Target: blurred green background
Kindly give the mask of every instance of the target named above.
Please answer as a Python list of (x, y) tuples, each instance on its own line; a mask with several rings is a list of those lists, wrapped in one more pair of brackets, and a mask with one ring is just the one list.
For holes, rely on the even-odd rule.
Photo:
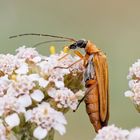
[[(24, 45), (31, 46), (41, 41), (44, 41), (49, 38), (41, 37), (29, 37), (17, 38), (12, 40), (8, 39), (9, 36), (21, 33), (27, 33), (31, 32), (38, 33), (46, 33), (56, 35), (62, 35), (79, 39), (83, 38), (88, 39), (92, 41), (107, 54), (109, 63), (110, 83), (110, 119), (109, 124), (115, 124), (120, 127), (129, 129), (140, 125), (140, 114), (137, 113), (134, 107), (130, 101), (126, 98), (125, 98), (123, 93), (128, 89), (128, 82), (126, 78), (129, 68), (140, 56), (140, 0), (71, 0), (4, 0), (0, 0), (0, 53), (14, 53), (14, 50), (20, 46)], [(87, 115), (85, 111), (85, 106), (83, 102), (79, 109), (76, 113), (70, 112), (66, 115), (68, 122), (67, 128), (67, 132), (63, 137), (58, 134), (55, 135), (55, 140), (92, 140), (95, 135), (94, 131)], [(48, 55), (48, 43), (42, 47), (37, 48), (41, 54)], [(54, 43), (50, 45), (62, 46), (63, 45)]]

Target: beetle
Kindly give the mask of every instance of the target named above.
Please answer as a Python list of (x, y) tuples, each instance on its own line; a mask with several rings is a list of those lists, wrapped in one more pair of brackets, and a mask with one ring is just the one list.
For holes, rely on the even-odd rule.
[[(68, 41), (73, 42), (72, 44), (67, 47), (67, 48), (71, 50), (75, 50), (74, 53), (80, 57), (80, 60), (84, 60), (84, 64), (85, 70), (84, 76), (85, 86), (87, 89), (85, 93), (85, 96), (80, 100), (78, 105), (77, 108), (84, 99), (86, 106), (86, 111), (92, 124), (93, 124), (96, 133), (97, 132), (98, 134), (98, 130), (107, 125), (108, 124), (109, 116), (109, 79), (107, 58), (105, 54), (99, 49), (97, 48), (95, 44), (88, 40), (88, 41), (83, 39), (81, 40), (76, 40), (72, 38), (63, 37), (59, 36), (50, 35), (46, 34), (26, 33), (27, 34), (23, 34), (12, 36), (9, 38), (14, 38), (19, 36), (34, 35), (43, 36), (47, 36), (62, 39), (66, 39), (64, 40), (56, 40), (41, 42), (35, 45), (35, 46), (40, 45), (44, 43), (55, 41)], [(79, 48), (83, 49), (85, 50), (85, 54), (84, 56), (78, 51), (76, 50)], [(58, 68), (66, 68), (70, 67), (76, 63), (80, 61), (78, 59), (78, 61), (74, 63), (67, 67), (55, 67)]]
[(79, 52), (75, 52), (77, 55), (83, 59), (84, 59), (85, 74), (84, 75), (85, 87), (86, 85), (87, 90), (83, 99), (82, 100), (84, 99), (86, 106), (86, 110), (91, 122), (92, 123), (94, 127), (96, 132), (100, 129), (108, 124), (109, 116), (109, 82), (108, 69), (107, 58), (105, 54), (92, 43), (89, 41), (83, 40), (79, 40), (67, 47), (70, 49), (84, 48), (82, 49), (84, 49), (86, 53), (85, 56), (83, 56), (79, 55)]

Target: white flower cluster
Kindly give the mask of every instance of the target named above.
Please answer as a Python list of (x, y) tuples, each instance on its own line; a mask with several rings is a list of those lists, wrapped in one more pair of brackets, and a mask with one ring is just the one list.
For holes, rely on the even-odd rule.
[(130, 67), (128, 76), (127, 77), (129, 81), (129, 87), (131, 89), (125, 92), (125, 96), (130, 98), (138, 110), (139, 112), (140, 110), (139, 111), (140, 107), (140, 59), (138, 59), (137, 62), (136, 62)]
[(140, 140), (140, 128), (136, 128), (131, 130), (132, 131), (124, 130), (122, 129), (117, 127), (114, 125), (109, 125), (111, 126), (104, 127), (100, 130), (99, 131), (99, 132), (94, 139), (95, 140)]
[(139, 78), (140, 76), (140, 59), (138, 59), (136, 63), (135, 61), (134, 65), (133, 63), (129, 70), (129, 73), (127, 77), (129, 78), (127, 79), (133, 79), (135, 77)]
[(111, 126), (104, 127), (100, 130), (99, 131), (99, 132), (96, 136), (94, 140), (127, 140), (127, 137), (129, 133), (129, 131), (120, 129), (121, 128), (118, 128), (114, 125), (109, 125)]
[(59, 131), (59, 132), (62, 136), (65, 132), (66, 131), (64, 125), (67, 123), (64, 116), (62, 112), (59, 112), (50, 107), (50, 104), (45, 102), (42, 102), (44, 103), (38, 105), (38, 107), (36, 107), (32, 110), (28, 110), (25, 115), (26, 117), (26, 121), (31, 121), (33, 123), (37, 124), (38, 127), (36, 128), (34, 132), (34, 136), (38, 138), (38, 139), (42, 139), (42, 138), (46, 137), (47, 133), (53, 128)]
[(23, 59), (27, 60), (28, 62), (28, 60), (36, 63), (37, 62), (41, 61), (41, 56), (40, 58), (39, 53), (34, 49), (36, 48), (27, 48), (24, 46), (22, 47), (20, 47), (20, 48), (16, 50), (17, 54), (17, 57)]
[(140, 140), (140, 128), (135, 128), (131, 130), (129, 136), (128, 135), (128, 140)]
[(76, 96), (75, 97), (75, 93), (74, 95), (73, 92), (67, 88), (64, 88), (58, 89), (53, 88), (48, 91), (48, 95), (53, 98), (54, 98), (54, 99), (57, 103), (57, 107), (60, 108), (65, 107), (63, 108), (67, 108), (69, 107), (73, 110), (75, 110), (77, 106), (78, 102), (78, 100)]
[[(7, 136), (7, 131), (14, 131), (13, 128), (17, 127), (23, 123), (22, 126), (26, 127), (29, 123), (33, 124), (34, 128), (32, 133), (35, 138), (40, 140), (45, 138), (48, 134), (50, 130), (54, 129), (58, 131), (60, 134), (64, 134), (66, 130), (65, 129), (66, 121), (63, 110), (70, 109), (74, 110), (78, 104), (78, 96), (82, 86), (78, 90), (71, 86), (72, 80), (79, 80), (76, 82), (80, 85), (82, 85), (82, 80), (76, 79), (78, 74), (82, 77), (84, 69), (83, 69), (81, 61), (77, 63), (68, 69), (58, 68), (61, 67), (67, 67), (76, 61), (78, 57), (73, 57), (63, 52), (59, 54), (50, 55), (49, 57), (45, 56), (41, 56), (34, 48), (27, 48), (24, 46), (16, 50), (16, 55), (6, 54), (8, 55), (0, 55), (0, 117), (2, 120), (0, 124), (0, 140), (6, 140)], [(24, 117), (26, 121), (20, 121)], [(24, 129), (26, 128), (19, 127), (18, 129)], [(70, 81), (70, 83), (66, 84), (67, 81)], [(60, 59), (64, 56), (64, 59)], [(67, 76), (69, 77), (67, 80)]]

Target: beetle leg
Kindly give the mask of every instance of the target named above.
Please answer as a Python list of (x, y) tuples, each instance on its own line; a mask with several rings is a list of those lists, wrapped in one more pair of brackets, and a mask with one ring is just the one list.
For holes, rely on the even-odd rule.
[(75, 50), (74, 49), (74, 53), (82, 59), (84, 59), (84, 57), (79, 51)]
[(89, 88), (86, 92), (84, 96), (83, 98), (82, 96), (82, 98), (79, 102), (75, 110), (72, 111), (75, 112), (79, 107), (81, 103), (85, 98), (91, 90), (95, 88), (97, 84), (97, 82)]
[(58, 59), (58, 61), (62, 60), (63, 59), (69, 55), (70, 54), (67, 54)]
[[(59, 68), (64, 69), (68, 69), (79, 62), (83, 59), (84, 59), (84, 57), (80, 52), (75, 50), (74, 53), (82, 59), (80, 59), (78, 60), (66, 67), (57, 66), (53, 68), (56, 68), (54, 69)], [(70, 54), (67, 54), (58, 59), (59, 61), (63, 59), (69, 55)]]
[(64, 69), (68, 69), (74, 65), (82, 60), (83, 59), (80, 59), (78, 60), (66, 67), (57, 66), (53, 68), (55, 69), (58, 68)]
[[(80, 51), (75, 50), (74, 53), (82, 59), (85, 57), (79, 52)], [(65, 54), (65, 55), (58, 59), (58, 61), (59, 61), (63, 59), (69, 55), (70, 54)]]

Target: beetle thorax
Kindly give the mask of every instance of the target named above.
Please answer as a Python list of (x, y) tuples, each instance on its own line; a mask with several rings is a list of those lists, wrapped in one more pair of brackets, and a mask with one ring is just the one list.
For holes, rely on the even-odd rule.
[(85, 50), (87, 54), (94, 54), (98, 52), (100, 52), (100, 50), (95, 46), (97, 45), (95, 45), (89, 41), (88, 42), (86, 46)]

